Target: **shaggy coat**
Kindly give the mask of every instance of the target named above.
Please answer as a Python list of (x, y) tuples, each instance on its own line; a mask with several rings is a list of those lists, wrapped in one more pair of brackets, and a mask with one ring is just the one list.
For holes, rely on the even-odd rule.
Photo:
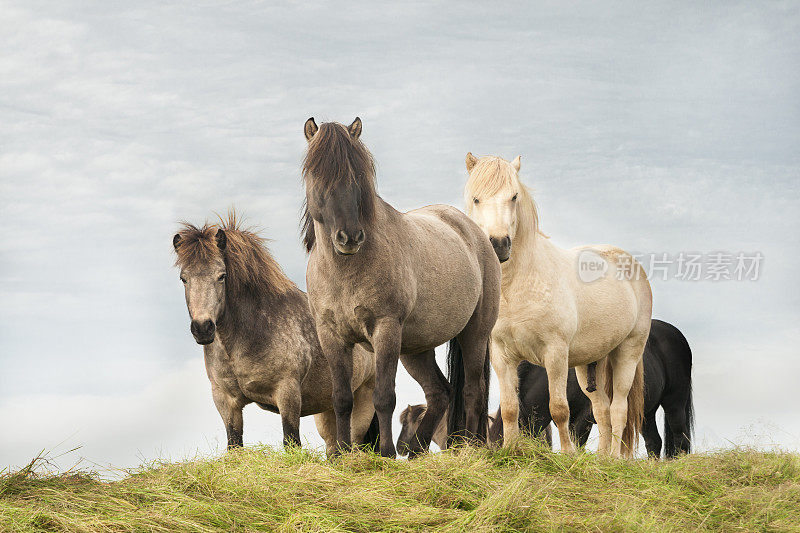
[[(239, 226), (233, 214), (218, 225), (195, 226), (187, 224), (174, 236), (173, 243), (186, 292), (186, 299), (196, 340), (204, 346), (205, 362), (215, 404), (224, 422), (230, 447), (241, 446), (243, 427), (242, 408), (251, 402), (282, 416), (284, 443), (300, 445), (299, 422), (300, 416), (315, 415), (316, 426), (331, 452), (335, 443), (336, 428), (332, 405), (332, 387), (330, 370), (321, 350), (306, 295), (287, 278), (271, 256), (258, 235)], [(372, 394), (374, 383), (374, 355), (358, 347), (353, 353), (354, 368), (352, 385), (354, 400), (352, 427), (354, 440), (361, 443), (374, 417)]]

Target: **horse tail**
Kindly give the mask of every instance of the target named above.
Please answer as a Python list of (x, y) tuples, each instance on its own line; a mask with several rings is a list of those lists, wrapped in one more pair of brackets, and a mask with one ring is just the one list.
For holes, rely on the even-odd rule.
[(626, 425), (622, 438), (623, 445), (626, 457), (633, 457), (637, 447), (640, 434), (643, 423), (644, 407), (644, 390), (643, 367), (643, 360), (640, 359), (637, 365), (633, 384), (628, 394), (628, 407)]
[(448, 413), (448, 433), (447, 444), (450, 448), (457, 437), (475, 438), (482, 443), (486, 443), (487, 439), (488, 419), (488, 408), (490, 373), (490, 358), (488, 341), (486, 347), (483, 368), (483, 394), (478, 415), (478, 427), (476, 435), (466, 435), (466, 410), (464, 394), (465, 380), (463, 353), (460, 343), (455, 337), (449, 342), (447, 359), (448, 376), (452, 391)]
[[(628, 402), (626, 425), (622, 435), (622, 452), (627, 457), (633, 457), (637, 446), (643, 422), (644, 408), (644, 391), (643, 362), (641, 358), (637, 364), (633, 382), (627, 397), (627, 404)], [(613, 401), (613, 369), (609, 359), (607, 357), (605, 363), (605, 390), (609, 398)]]
[(375, 413), (368, 429), (362, 440), (361, 445), (367, 447), (371, 447), (374, 451), (378, 451), (380, 448), (380, 440), (379, 421), (376, 413)]
[(448, 448), (452, 447), (455, 441), (457, 436), (462, 436), (466, 430), (466, 417), (464, 395), (465, 376), (463, 362), (463, 355), (460, 344), (456, 338), (452, 338), (448, 344), (447, 361), (448, 378), (452, 389), (448, 411), (447, 430), (447, 444)]
[(481, 403), (481, 410), (479, 419), (478, 434), (478, 441), (485, 444), (488, 443), (489, 409), (488, 409), (490, 382), (490, 358), (489, 343), (487, 342), (483, 368), (484, 385), (483, 389), (484, 393)]
[[(692, 354), (690, 346), (683, 335), (681, 334), (686, 351), (687, 375), (687, 385), (688, 393), (685, 406), (685, 416), (688, 442), (689, 446), (687, 453), (691, 453), (691, 442), (694, 431), (694, 414), (692, 384), (691, 370), (692, 366)], [(665, 450), (665, 456), (669, 458), (677, 456), (677, 451), (675, 445), (675, 440), (672, 429), (666, 416), (664, 418)]]

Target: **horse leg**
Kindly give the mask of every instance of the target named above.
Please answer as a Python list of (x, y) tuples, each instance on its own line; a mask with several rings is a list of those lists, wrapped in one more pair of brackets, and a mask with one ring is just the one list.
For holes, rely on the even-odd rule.
[(485, 331), (479, 324), (477, 313), (467, 326), (457, 337), (463, 355), (464, 385), (464, 403), (466, 418), (466, 435), (467, 439), (485, 444), (488, 425), (488, 406), (487, 385), (484, 380), (484, 367), (486, 362), (489, 337), (489, 331)]
[(397, 319), (386, 319), (376, 323), (371, 343), (376, 357), (376, 385), (373, 395), (373, 402), (378, 418), (380, 430), (380, 455), (387, 457), (395, 457), (396, 454), (392, 436), (392, 418), (396, 403), (395, 382), (402, 337), (402, 326)]
[(343, 343), (334, 335), (324, 329), (318, 327), (318, 335), (321, 347), (330, 367), (332, 382), (332, 391), (333, 409), (336, 416), (337, 446), (335, 453), (339, 453), (350, 450), (352, 444), (351, 431), (351, 416), (353, 408), (353, 393), (351, 387), (353, 368), (353, 362), (352, 357), (353, 345), (348, 346)]
[(225, 426), (227, 439), (227, 448), (229, 449), (243, 446), (243, 419), (242, 412), (243, 406), (232, 396), (226, 393), (212, 383), (212, 394), (213, 400)]
[(689, 433), (685, 409), (685, 407), (678, 402), (669, 402), (667, 397), (663, 404), (665, 415), (665, 427), (669, 427), (671, 434), (665, 434), (664, 439), (673, 439), (675, 452), (669, 458), (673, 458), (682, 453), (689, 453), (690, 449), (690, 444)]
[(300, 383), (293, 379), (288, 379), (280, 383), (277, 389), (276, 399), (276, 405), (280, 414), (282, 423), (284, 447), (301, 446), (299, 427), (300, 422), (301, 406), (302, 399)]
[[(651, 412), (644, 415), (642, 432), (645, 442), (645, 446), (649, 457), (657, 459), (660, 458), (662, 446), (662, 440), (658, 432), (656, 420), (656, 408)], [(664, 437), (670, 438), (669, 434)]]
[(628, 417), (628, 395), (632, 387), (637, 370), (637, 366), (641, 359), (646, 337), (641, 341), (636, 335), (627, 338), (608, 355), (613, 371), (613, 397), (610, 410), (611, 414), (612, 436), (611, 455), (616, 458), (622, 457), (622, 440)]
[(509, 363), (504, 350), (500, 344), (492, 340), (490, 352), (492, 365), (498, 377), (500, 393), (500, 407), (503, 430), (503, 447), (510, 447), (515, 442), (519, 435), (519, 419), (518, 379), (517, 366)]
[[(605, 365), (599, 364), (596, 368), (596, 386), (594, 392), (587, 392), (588, 384), (588, 365), (575, 367), (576, 375), (580, 386), (586, 396), (590, 399), (594, 418), (598, 426), (599, 435), (598, 454), (608, 454), (610, 450), (612, 427), (610, 411), (611, 402), (605, 391), (605, 380), (609, 378), (605, 374)], [(589, 424), (586, 437), (588, 441), (588, 434), (591, 430), (591, 424)]]
[(336, 450), (336, 438), (337, 434), (336, 427), (336, 416), (333, 409), (314, 415), (315, 424), (318, 432), (323, 439), (326, 445), (326, 454), (329, 458), (334, 455)]
[(422, 388), (425, 394), (427, 406), (425, 413), (414, 434), (409, 444), (409, 458), (413, 458), (429, 449), (432, 437), (444, 415), (448, 407), (450, 399), (450, 385), (436, 363), (434, 349), (415, 355), (400, 354), (400, 359), (403, 365), (410, 375)]
[(566, 346), (561, 344), (548, 346), (543, 358), (548, 378), (548, 385), (550, 398), (549, 407), (551, 416), (558, 429), (562, 452), (571, 454), (576, 451), (570, 435), (569, 424), (569, 406), (566, 393), (568, 373), (568, 350)]
[(373, 377), (370, 380), (364, 383), (355, 390), (353, 396), (354, 400), (351, 418), (351, 434), (353, 443), (361, 443), (371, 424), (375, 413), (373, 402), (373, 396), (375, 385)]

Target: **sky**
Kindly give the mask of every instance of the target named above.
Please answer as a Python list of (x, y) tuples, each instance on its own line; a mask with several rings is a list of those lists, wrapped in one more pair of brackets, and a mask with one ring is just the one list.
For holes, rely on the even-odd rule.
[[(350, 123), (356, 115), (363, 119), (363, 140), (377, 159), (379, 194), (401, 211), (437, 202), (462, 207), (466, 152), (522, 158), (521, 179), (533, 189), (543, 230), (561, 247), (607, 242), (641, 254), (762, 254), (757, 281), (653, 279), (654, 316), (679, 326), (693, 346), (697, 449), (752, 445), (800, 450), (800, 413), (795, 393), (800, 372), (800, 294), (796, 274), (800, 251), (800, 7), (792, 2), (619, 3), (507, 3), (501, 8), (484, 2), (376, 4), (224, 2), (0, 2), (0, 428), (0, 468), (20, 466), (44, 450), (59, 468), (78, 463), (104, 471), (221, 452), (225, 444), (224, 429), (213, 406), (199, 346), (194, 342), (170, 242), (180, 220), (200, 223), (233, 206), (269, 239), (272, 252), (291, 279), (304, 289), (306, 257), (300, 243), (302, 127), (307, 117)], [(280, 417), (252, 406), (245, 409), (245, 443), (280, 444)], [(424, 400), (421, 390), (402, 370), (398, 380), (398, 408)], [(309, 417), (300, 429), (309, 447), (322, 444)]]

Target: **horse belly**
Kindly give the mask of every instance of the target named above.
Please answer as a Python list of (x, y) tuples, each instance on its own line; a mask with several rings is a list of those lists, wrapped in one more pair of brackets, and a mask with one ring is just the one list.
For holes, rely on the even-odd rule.
[(433, 258), (425, 272), (418, 273), (418, 279), (415, 305), (403, 325), (402, 349), (403, 353), (418, 353), (443, 344), (455, 337), (462, 331), (474, 313), (483, 291), (481, 271), (476, 262), (465, 253), (450, 256)]

